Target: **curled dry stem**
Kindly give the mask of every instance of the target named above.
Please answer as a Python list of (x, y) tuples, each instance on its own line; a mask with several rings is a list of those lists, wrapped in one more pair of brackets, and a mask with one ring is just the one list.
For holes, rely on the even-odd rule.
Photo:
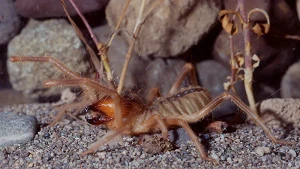
[(231, 18), (230, 20), (229, 14), (232, 14), (238, 17), (241, 23), (244, 24), (245, 22), (240, 14), (240, 13), (237, 12), (232, 10), (221, 10), (219, 14), (219, 20), (221, 21), (223, 29), (228, 33), (232, 35), (236, 34), (237, 32), (238, 34), (238, 28), (237, 24), (234, 24), (234, 23)]
[(270, 29), (270, 21), (269, 16), (266, 11), (258, 8), (254, 8), (256, 9), (252, 9), (248, 14), (248, 15), (247, 19), (249, 23), (250, 22), (250, 18), (251, 14), (256, 13), (254, 12), (259, 12), (263, 14), (265, 16), (267, 23), (263, 24), (256, 23), (252, 28), (252, 29), (254, 32), (255, 33), (259, 36), (263, 35), (268, 33)]

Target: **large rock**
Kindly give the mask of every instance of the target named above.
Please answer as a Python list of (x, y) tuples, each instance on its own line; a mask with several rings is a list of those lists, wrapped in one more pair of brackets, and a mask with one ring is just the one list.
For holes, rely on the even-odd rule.
[[(49, 20), (42, 22), (31, 20), (26, 27), (22, 30), (21, 34), (17, 36), (9, 43), (8, 50), (8, 57), (13, 56), (52, 56), (56, 58), (69, 68), (74, 71), (83, 75), (88, 72), (89, 64), (85, 60), (86, 51), (80, 40), (77, 36), (71, 25), (64, 20)], [(24, 63), (13, 63), (8, 60), (7, 64), (10, 81), (14, 89), (23, 93), (23, 94), (32, 98), (45, 97), (52, 95), (59, 94), (63, 89), (59, 87), (53, 87), (45, 89), (42, 84), (44, 80), (51, 79), (57, 79), (61, 77), (62, 73), (49, 63), (36, 63), (30, 62)]]
[(260, 115), (262, 119), (265, 123), (267, 125), (273, 125), (277, 127), (283, 126), (284, 127), (292, 127), (299, 128), (300, 126), (300, 99), (294, 99), (288, 98), (290, 99), (271, 99), (265, 100), (261, 102), (258, 108)]
[(289, 67), (289, 68), (283, 77), (282, 81), (281, 82), (281, 96), (284, 98), (300, 98), (300, 62), (298, 62)]
[(8, 42), (9, 39), (16, 34), (18, 30), (20, 25), (20, 21), (18, 16), (15, 10), (13, 0), (1, 0), (0, 3), (0, 45), (5, 43)]
[[(211, 1), (205, 0), (200, 0), (170, 1), (164, 0), (149, 16), (143, 25), (136, 44), (135, 51), (142, 56), (148, 56), (152, 55), (156, 57), (163, 57), (176, 56), (188, 50), (191, 46), (195, 45), (204, 34), (207, 33), (212, 26), (216, 21), (220, 8), (220, 1), (218, 0)], [(140, 0), (132, 0), (126, 12), (123, 20), (121, 23), (121, 28), (124, 28), (130, 32), (132, 32), (134, 28), (140, 7)], [(111, 0), (106, 9), (106, 15), (109, 25), (114, 28), (122, 11), (126, 1)], [(128, 40), (131, 39), (124, 32), (123, 36)], [(148, 9), (150, 1), (147, 1), (146, 9)]]
[[(60, 0), (55, 0), (51, 1), (47, 0), (16, 0), (15, 4), (17, 11), (21, 16), (31, 18), (38, 18), (53, 17), (66, 16), (66, 15), (63, 9), (62, 4)], [(96, 11), (101, 9), (107, 4), (108, 0), (74, 0), (75, 3), (81, 11), (82, 13), (86, 13)], [(69, 0), (65, 0), (69, 14), (72, 15), (76, 15), (77, 13), (70, 3)]]

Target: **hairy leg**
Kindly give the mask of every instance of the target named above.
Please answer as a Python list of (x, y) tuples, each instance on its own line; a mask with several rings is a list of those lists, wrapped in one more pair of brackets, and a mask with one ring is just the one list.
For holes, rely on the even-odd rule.
[(168, 130), (166, 125), (164, 121), (162, 116), (159, 114), (154, 114), (144, 122), (142, 122), (144, 123), (140, 126), (144, 128), (149, 128), (153, 125), (157, 124), (159, 127), (162, 133), (164, 139), (167, 139), (168, 137)]
[(208, 156), (207, 155), (205, 150), (203, 146), (199, 140), (198, 139), (198, 138), (188, 124), (188, 123), (180, 119), (166, 119), (166, 123), (170, 125), (175, 125), (183, 127), (184, 129), (187, 133), (191, 139), (191, 140), (195, 145), (198, 151), (201, 158), (207, 161), (209, 161), (215, 164), (218, 164), (218, 161)]
[(82, 101), (75, 103), (68, 104), (60, 106), (58, 114), (54, 117), (54, 119), (50, 124), (50, 126), (54, 126), (56, 123), (60, 121), (66, 112), (68, 110), (73, 109), (77, 109), (82, 110), (83, 108), (91, 103), (91, 101), (85, 100), (86, 101)]
[(97, 141), (90, 145), (88, 150), (85, 151), (80, 154), (82, 156), (90, 154), (95, 152), (100, 146), (105, 144), (111, 140), (115, 137), (122, 134), (128, 130), (130, 130), (131, 126), (129, 125), (127, 125), (118, 130), (112, 132), (112, 133), (104, 135), (101, 139)]
[(190, 63), (186, 63), (178, 76), (171, 88), (169, 92), (170, 95), (175, 94), (186, 76), (189, 76), (191, 84), (193, 85), (191, 86), (198, 86), (197, 80), (195, 72), (195, 70), (194, 66)]
[(182, 115), (178, 117), (178, 118), (183, 120), (189, 123), (196, 122), (200, 120), (206, 116), (210, 113), (216, 108), (225, 100), (231, 100), (250, 117), (256, 124), (258, 126), (262, 128), (266, 134), (274, 143), (292, 145), (290, 144), (295, 144), (297, 143), (282, 140), (275, 138), (273, 134), (271, 132), (259, 117), (256, 113), (252, 112), (251, 109), (236, 96), (233, 94), (226, 92), (225, 92), (220, 95), (214, 99), (201, 110), (190, 115)]
[(53, 57), (49, 56), (38, 57), (24, 56), (12, 56), (11, 58), (10, 56), (10, 61), (13, 62), (44, 62), (52, 64), (54, 66), (60, 70), (66, 75), (70, 77), (77, 78), (81, 78), (80, 75), (72, 71), (68, 68), (66, 67), (61, 63)]

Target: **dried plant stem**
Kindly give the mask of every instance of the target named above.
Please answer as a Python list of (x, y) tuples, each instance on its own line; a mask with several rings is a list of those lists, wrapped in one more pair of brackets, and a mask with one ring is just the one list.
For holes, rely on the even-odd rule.
[(93, 32), (92, 29), (84, 16), (77, 6), (74, 2), (73, 0), (69, 0), (69, 1), (77, 12), (83, 22), (87, 29), (89, 33), (95, 44), (99, 44), (99, 41)]
[[(232, 89), (233, 93), (237, 95), (238, 95), (238, 94), (235, 88), (234, 84), (236, 81), (236, 76), (237, 70), (234, 64), (234, 52), (235, 54), (234, 49), (234, 42), (233, 37), (230, 33), (229, 35), (230, 51), (230, 59), (231, 71), (230, 86), (228, 90)], [(237, 12), (239, 9), (239, 4), (238, 4), (235, 10)], [(236, 17), (236, 15), (234, 15), (232, 19), (234, 21)]]
[(141, 4), (140, 10), (138, 16), (137, 23), (136, 21), (136, 26), (133, 33), (132, 37), (132, 41), (131, 39), (130, 44), (128, 50), (126, 54), (124, 65), (121, 73), (120, 80), (117, 90), (118, 93), (120, 94), (122, 92), (123, 84), (124, 86), (124, 81), (126, 74), (129, 62), (131, 58), (133, 50), (136, 40), (137, 37), (141, 28), (142, 23), (140, 21), (141, 17), (142, 17), (145, 6), (145, 0), (143, 0)]
[(230, 90), (232, 90), (234, 94), (238, 95), (236, 90), (234, 84), (236, 81), (236, 76), (237, 70), (234, 63), (234, 47), (233, 36), (231, 35), (229, 35), (230, 49), (230, 57), (231, 63), (230, 61), (231, 65), (231, 73), (230, 82), (230, 86), (228, 90), (232, 89)]
[[(93, 39), (94, 43), (96, 44), (99, 51), (100, 57), (101, 55), (101, 60), (104, 66), (106, 72), (107, 80), (110, 81), (112, 80), (112, 73), (109, 64), (108, 59), (106, 54), (107, 50), (100, 50), (102, 49), (97, 46), (105, 46), (103, 45), (102, 45), (94, 34), (89, 24), (86, 19), (73, 0), (69, 0), (69, 1), (77, 12), (78, 14), (81, 18), (84, 24), (88, 30), (92, 39)], [(90, 48), (88, 51), (90, 52), (92, 62), (96, 69), (99, 74), (102, 75), (102, 68), (101, 64), (96, 57), (97, 56), (92, 55), (90, 49), (91, 51), (91, 49), (82, 35), (80, 36), (81, 40), (86, 44), (87, 48)], [(73, 21), (70, 20), (72, 20), (67, 11), (65, 7), (65, 3), (64, 0), (62, 0), (63, 5), (66, 13), (73, 26), (77, 31), (77, 35), (80, 30), (79, 29)], [(79, 33), (81, 34), (81, 32)]]
[(245, 88), (249, 104), (250, 107), (253, 112), (257, 113), (257, 111), (253, 94), (252, 86), (253, 76), (252, 54), (251, 48), (250, 36), (250, 32), (251, 30), (248, 18), (244, 7), (245, 5), (245, 1), (243, 0), (238, 0), (239, 10), (242, 17), (245, 22), (243, 25), (243, 29), (245, 48), (245, 52), (244, 56), (245, 56), (244, 83)]
[(134, 46), (141, 28), (144, 22), (149, 15), (153, 10), (155, 8), (161, 3), (161, 0), (157, 0), (153, 1), (145, 15), (145, 17), (143, 17), (143, 15), (145, 7), (145, 0), (141, 1), (141, 5), (137, 19), (136, 26), (135, 24), (133, 35), (132, 33), (132, 38), (130, 42), (128, 50), (126, 54), (124, 65), (121, 74), (119, 84), (117, 90), (118, 94), (121, 94), (124, 84), (124, 82), (130, 59), (131, 59), (132, 54)]

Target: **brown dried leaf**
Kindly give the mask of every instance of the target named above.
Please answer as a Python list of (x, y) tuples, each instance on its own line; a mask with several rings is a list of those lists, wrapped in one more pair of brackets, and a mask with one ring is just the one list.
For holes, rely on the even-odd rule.
[(237, 52), (233, 59), (234, 60), (230, 60), (230, 64), (234, 66), (235, 69), (241, 68), (244, 64), (244, 58), (241, 52)]
[(221, 11), (219, 14), (219, 20), (221, 21), (223, 29), (228, 33), (232, 35), (236, 34), (237, 32), (238, 34), (238, 27), (232, 22), (233, 21), (229, 19), (229, 14), (225, 12), (227, 11)]
[(268, 33), (270, 29), (270, 25), (268, 24), (260, 24), (256, 23), (252, 28), (252, 29), (254, 32), (255, 33), (259, 36), (263, 35)]

